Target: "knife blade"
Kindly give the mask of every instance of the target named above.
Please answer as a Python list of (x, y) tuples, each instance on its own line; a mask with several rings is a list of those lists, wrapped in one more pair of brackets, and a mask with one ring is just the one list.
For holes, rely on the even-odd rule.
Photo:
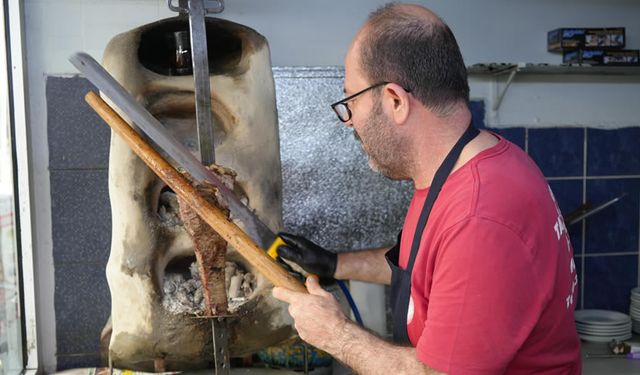
[(259, 245), (264, 249), (272, 247), (277, 237), (275, 233), (255, 215), (253, 211), (239, 200), (233, 191), (226, 187), (223, 182), (194, 157), (189, 150), (172, 136), (164, 125), (159, 122), (151, 113), (138, 102), (94, 59), (86, 53), (80, 52), (71, 56), (69, 60), (76, 68), (123, 112), (128, 116), (130, 120), (171, 158), (175, 166), (183, 168), (197, 181), (210, 183), (217, 188), (228, 203), (232, 218), (236, 218), (242, 222), (246, 233)]

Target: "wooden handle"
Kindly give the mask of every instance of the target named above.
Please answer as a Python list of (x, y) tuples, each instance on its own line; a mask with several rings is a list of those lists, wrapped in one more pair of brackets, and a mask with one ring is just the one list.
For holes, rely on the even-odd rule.
[(149, 167), (209, 225), (234, 248), (254, 267), (276, 286), (284, 287), (299, 292), (307, 292), (306, 288), (275, 261), (235, 224), (228, 220), (218, 208), (212, 205), (192, 186), (190, 182), (171, 165), (155, 150), (120, 116), (101, 98), (95, 92), (91, 91), (85, 97), (86, 101), (96, 112), (131, 148)]

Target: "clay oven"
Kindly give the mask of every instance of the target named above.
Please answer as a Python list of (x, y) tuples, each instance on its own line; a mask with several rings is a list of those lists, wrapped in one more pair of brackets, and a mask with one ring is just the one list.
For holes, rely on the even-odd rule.
[[(195, 317), (203, 306), (192, 242), (181, 224), (176, 197), (117, 136), (112, 135), (109, 168), (109, 190), (113, 222), (111, 251), (107, 267), (107, 277), (112, 298), (111, 333), (108, 348), (114, 367), (154, 371), (154, 361), (160, 360), (166, 370), (185, 370), (211, 367), (212, 357), (211, 327), (208, 320)], [(248, 27), (220, 19), (206, 18), (216, 162), (237, 172), (235, 189), (271, 229), (278, 230), (282, 225), (282, 188), (275, 95), (268, 45), (264, 37)], [(177, 17), (149, 24), (116, 36), (109, 43), (104, 54), (104, 66), (132, 95), (146, 107), (184, 144), (195, 152), (197, 148), (193, 76), (176, 59), (176, 52), (188, 26), (188, 19)], [(228, 249), (227, 284), (233, 284), (231, 308), (237, 316), (230, 320), (230, 351), (233, 356), (240, 356), (282, 341), (292, 335), (291, 322), (285, 306), (271, 297), (269, 282), (250, 268), (233, 250)]]

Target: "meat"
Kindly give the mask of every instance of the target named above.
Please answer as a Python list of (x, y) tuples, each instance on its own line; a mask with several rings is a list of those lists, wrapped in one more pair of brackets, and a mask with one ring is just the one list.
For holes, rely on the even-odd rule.
[[(180, 214), (186, 230), (193, 240), (199, 275), (203, 286), (203, 293), (206, 309), (205, 315), (216, 316), (228, 314), (227, 295), (225, 280), (225, 274), (227, 243), (190, 208), (188, 204), (179, 198)], [(229, 217), (229, 211), (226, 204), (215, 187), (207, 183), (194, 185), (198, 191), (213, 205), (219, 208)], [(214, 165), (209, 168), (232, 190), (236, 175), (232, 170)]]

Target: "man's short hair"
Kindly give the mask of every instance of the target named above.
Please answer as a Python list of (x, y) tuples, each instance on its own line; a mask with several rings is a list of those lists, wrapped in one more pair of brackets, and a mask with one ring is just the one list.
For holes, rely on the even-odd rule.
[(446, 24), (440, 19), (433, 23), (423, 15), (413, 14), (391, 2), (369, 14), (360, 48), (360, 65), (371, 84), (387, 81), (396, 83), (411, 91), (414, 96), (428, 108), (442, 116), (446, 116), (455, 104), (461, 101), (469, 102), (469, 90), (466, 68), (454, 35)]

